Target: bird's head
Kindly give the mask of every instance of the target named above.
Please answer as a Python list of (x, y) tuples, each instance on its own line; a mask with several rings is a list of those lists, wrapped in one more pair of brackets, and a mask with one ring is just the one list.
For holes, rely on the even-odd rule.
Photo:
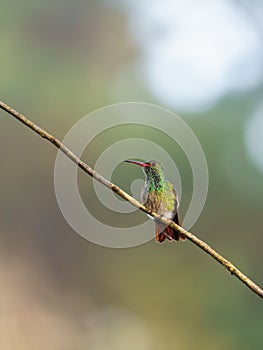
[(161, 163), (159, 161), (155, 160), (151, 160), (147, 162), (140, 162), (132, 160), (125, 160), (125, 162), (126, 162), (138, 165), (138, 166), (142, 167), (143, 170), (146, 176), (149, 177), (155, 176), (157, 175), (163, 177), (164, 173), (163, 167)]

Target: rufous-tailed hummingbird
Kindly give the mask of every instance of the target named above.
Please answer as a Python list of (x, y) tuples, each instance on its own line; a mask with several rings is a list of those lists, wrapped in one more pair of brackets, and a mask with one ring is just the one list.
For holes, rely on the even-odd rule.
[[(145, 176), (145, 183), (142, 189), (141, 198), (143, 205), (148, 209), (168, 219), (173, 220), (176, 224), (181, 226), (178, 216), (178, 207), (179, 203), (178, 199), (178, 195), (176, 191), (175, 186), (165, 179), (163, 166), (159, 161), (153, 160), (146, 162), (140, 162), (132, 160), (128, 160), (124, 161), (127, 162), (138, 165), (143, 169)], [(179, 239), (185, 240), (185, 237), (168, 226), (155, 220), (155, 227), (156, 241), (163, 242), (166, 238), (170, 241), (174, 240), (179, 241)]]

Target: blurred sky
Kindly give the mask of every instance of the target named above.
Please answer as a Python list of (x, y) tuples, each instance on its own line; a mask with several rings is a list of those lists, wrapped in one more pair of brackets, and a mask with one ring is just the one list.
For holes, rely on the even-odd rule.
[[(204, 0), (200, 1), (192, 0), (177, 2), (172, 0), (158, 1), (127, 1), (125, 3), (129, 19), (129, 30), (134, 41), (140, 48), (140, 56), (137, 62), (137, 67), (151, 93), (163, 104), (178, 111), (186, 111), (194, 114), (211, 108), (226, 96), (253, 90), (262, 83), (263, 75), (263, 50), (262, 46), (263, 32), (263, 12), (261, 3), (257, 1), (245, 2), (218, 0)], [(262, 159), (263, 147), (257, 134), (263, 134), (262, 120), (263, 116), (261, 107), (258, 105), (257, 118), (253, 118), (253, 127), (244, 133), (251, 135), (246, 138), (246, 144), (253, 159), (261, 169), (263, 165)]]
[[(129, 26), (132, 37), (141, 50), (141, 54), (139, 67), (151, 92), (163, 103), (177, 110), (195, 112), (210, 108), (229, 93), (233, 93), (253, 88), (262, 82), (263, 74), (263, 61), (262, 44), (263, 26), (257, 28), (254, 15), (249, 16), (248, 10), (256, 11), (255, 4), (240, 5), (236, 2), (224, 0), (203, 0), (199, 1), (193, 0), (179, 1), (167, 0), (163, 1), (127, 1), (130, 21)], [(259, 23), (263, 22), (263, 17), (257, 19)]]

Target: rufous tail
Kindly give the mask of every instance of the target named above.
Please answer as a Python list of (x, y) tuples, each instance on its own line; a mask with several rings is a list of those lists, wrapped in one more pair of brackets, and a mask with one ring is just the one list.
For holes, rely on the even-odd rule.
[[(164, 242), (166, 238), (170, 241), (174, 240), (178, 241), (181, 240), (185, 240), (185, 237), (175, 230), (168, 226), (165, 226), (163, 223), (157, 222), (155, 224), (156, 241), (160, 242), (160, 243)], [(173, 220), (177, 225), (182, 226), (179, 220), (177, 212)]]

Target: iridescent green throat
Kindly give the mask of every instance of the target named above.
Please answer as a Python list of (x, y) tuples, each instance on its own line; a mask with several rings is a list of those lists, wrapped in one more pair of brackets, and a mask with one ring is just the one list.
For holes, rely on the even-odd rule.
[(164, 189), (165, 185), (165, 180), (163, 174), (155, 172), (149, 172), (146, 176), (146, 188), (148, 192), (161, 191)]

